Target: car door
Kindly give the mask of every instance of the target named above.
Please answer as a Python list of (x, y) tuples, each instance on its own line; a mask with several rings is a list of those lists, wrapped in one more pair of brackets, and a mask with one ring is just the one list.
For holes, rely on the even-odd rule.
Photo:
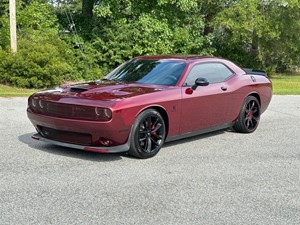
[[(215, 62), (210, 62), (208, 63), (202, 63), (194, 65), (189, 72), (182, 88), (182, 107), (181, 116), (180, 133), (182, 134), (199, 130), (213, 127), (227, 123), (228, 121), (230, 110), (228, 87), (227, 80), (235, 74), (224, 64)], [(206, 78), (209, 82), (209, 86), (200, 86), (191, 93), (191, 87), (199, 77)]]

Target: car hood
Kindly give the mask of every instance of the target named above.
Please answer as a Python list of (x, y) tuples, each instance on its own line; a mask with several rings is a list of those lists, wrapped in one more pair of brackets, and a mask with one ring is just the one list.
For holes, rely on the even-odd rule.
[(36, 93), (35, 96), (49, 101), (69, 102), (71, 100), (77, 99), (86, 100), (109, 101), (113, 102), (115, 101), (119, 101), (123, 99), (152, 93), (161, 91), (171, 88), (167, 86), (145, 84), (133, 83), (127, 83), (105, 82), (90, 82), (88, 83), (82, 83), (74, 85), (64, 86), (51, 90), (47, 90)]

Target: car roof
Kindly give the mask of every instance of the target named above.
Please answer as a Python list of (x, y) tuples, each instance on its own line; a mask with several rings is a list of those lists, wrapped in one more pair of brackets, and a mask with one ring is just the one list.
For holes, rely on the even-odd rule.
[(235, 73), (244, 74), (245, 74), (245, 71), (243, 70), (238, 66), (232, 62), (228, 60), (221, 58), (211, 56), (191, 55), (156, 55), (152, 56), (140, 56), (135, 58), (135, 59), (148, 60), (173, 60), (183, 62), (190, 64), (192, 64), (200, 62), (218, 62), (223, 63), (230, 67)]
[(217, 59), (222, 60), (219, 58), (210, 56), (192, 55), (157, 55), (153, 56), (142, 56), (136, 57), (136, 59), (153, 60), (185, 60), (183, 61), (190, 60), (209, 59)]

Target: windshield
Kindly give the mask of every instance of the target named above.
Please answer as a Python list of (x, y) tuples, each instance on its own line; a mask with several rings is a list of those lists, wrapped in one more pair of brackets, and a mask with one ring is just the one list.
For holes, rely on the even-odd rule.
[(134, 82), (141, 83), (162, 85), (175, 86), (177, 83), (186, 65), (185, 63), (181, 62), (174, 61), (144, 60), (133, 59), (123, 64), (114, 70), (105, 77), (105, 79), (112, 80), (127, 82)]

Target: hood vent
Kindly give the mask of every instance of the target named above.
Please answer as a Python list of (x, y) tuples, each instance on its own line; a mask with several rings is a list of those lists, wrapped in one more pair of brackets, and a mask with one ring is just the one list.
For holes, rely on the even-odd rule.
[(88, 89), (76, 87), (72, 87), (71, 89), (70, 87), (70, 92), (74, 92), (79, 93), (87, 91)]

